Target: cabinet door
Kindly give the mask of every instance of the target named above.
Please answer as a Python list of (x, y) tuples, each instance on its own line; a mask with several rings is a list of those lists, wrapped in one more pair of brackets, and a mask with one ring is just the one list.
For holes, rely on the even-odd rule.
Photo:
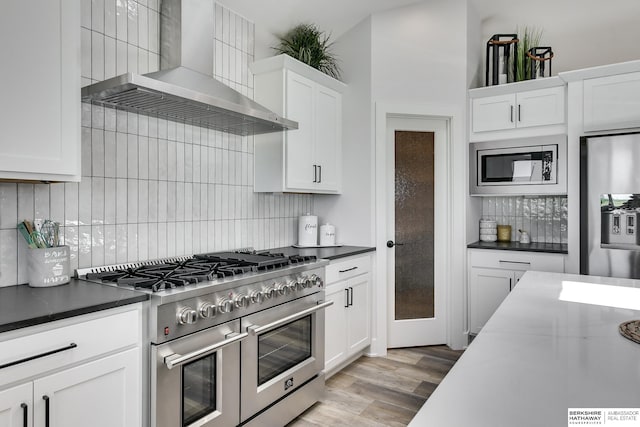
[(313, 139), (314, 135), (314, 93), (315, 83), (294, 73), (287, 71), (286, 104), (286, 118), (299, 122), (299, 126), (297, 130), (286, 131), (286, 152), (285, 156), (286, 180), (285, 185), (288, 190), (308, 190), (314, 187)]
[(584, 80), (584, 131), (590, 131), (609, 130), (631, 128), (640, 126), (640, 72)]
[(492, 315), (508, 294), (513, 283), (513, 271), (509, 270), (505, 270), (476, 268), (470, 268), (469, 293), (469, 332), (475, 334), (479, 333), (481, 329)]
[(327, 301), (333, 301), (333, 304), (325, 309), (325, 370), (328, 371), (340, 363), (347, 358), (347, 310), (346, 306), (348, 301), (347, 290), (341, 283), (327, 287), (325, 292), (325, 297)]
[(351, 304), (348, 310), (348, 324), (349, 328), (348, 335), (348, 339), (349, 353), (352, 354), (363, 349), (370, 344), (369, 297), (369, 291), (370, 275), (366, 274), (355, 278), (348, 281), (348, 288), (351, 294), (350, 302)]
[(0, 141), (0, 178), (46, 180), (79, 180), (80, 168), (80, 0), (3, 0), (0, 18), (0, 43), (4, 66), (0, 72), (0, 127), (2, 134)]
[(478, 98), (472, 99), (472, 132), (479, 132), (512, 129), (516, 127), (515, 120), (515, 94), (504, 95)]
[(33, 415), (32, 394), (32, 383), (31, 382), (6, 390), (0, 392), (0, 427), (22, 427), (26, 426), (31, 427), (33, 424), (32, 413)]
[(35, 418), (34, 427), (46, 426), (46, 401), (43, 397), (48, 396), (49, 412), (49, 426), (54, 427), (85, 427), (89, 424), (93, 427), (139, 427), (141, 423), (140, 351), (135, 348), (57, 373), (34, 381)]
[(338, 192), (341, 180), (340, 176), (341, 172), (340, 162), (341, 154), (341, 132), (342, 128), (341, 121), (341, 94), (321, 86), (317, 86), (315, 117), (316, 122), (314, 144), (314, 162), (319, 167), (316, 181), (316, 188), (328, 191)]
[(520, 280), (522, 277), (526, 272), (527, 271), (514, 271), (513, 274), (513, 282), (511, 288), (512, 291), (513, 289)]
[(565, 105), (564, 86), (521, 92), (516, 95), (517, 107), (517, 128), (558, 124), (564, 123), (565, 119)]

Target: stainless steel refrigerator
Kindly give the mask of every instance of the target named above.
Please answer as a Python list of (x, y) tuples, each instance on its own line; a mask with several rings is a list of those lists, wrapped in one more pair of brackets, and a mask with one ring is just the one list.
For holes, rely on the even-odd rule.
[(640, 217), (640, 133), (587, 137), (581, 138), (580, 197), (580, 274), (628, 278), (640, 278), (640, 240), (638, 224)]

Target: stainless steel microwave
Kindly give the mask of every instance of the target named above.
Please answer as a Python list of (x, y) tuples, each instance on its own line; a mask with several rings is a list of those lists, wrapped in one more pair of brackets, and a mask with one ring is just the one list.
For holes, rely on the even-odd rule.
[(470, 195), (561, 194), (566, 194), (566, 135), (553, 135), (511, 140), (470, 143)]

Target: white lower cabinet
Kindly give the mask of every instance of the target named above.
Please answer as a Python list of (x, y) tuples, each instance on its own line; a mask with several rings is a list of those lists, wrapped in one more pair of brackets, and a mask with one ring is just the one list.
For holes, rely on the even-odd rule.
[(32, 420), (33, 407), (32, 400), (33, 393), (32, 384), (27, 383), (0, 392), (0, 427), (22, 427), (26, 426), (30, 427), (33, 425)]
[[(135, 426), (139, 425), (139, 415), (141, 408), (134, 407), (133, 403), (137, 402), (140, 394), (139, 366), (140, 350), (135, 348), (92, 362), (34, 381), (34, 426), (69, 427), (85, 427), (89, 419), (91, 427)], [(47, 400), (49, 407), (47, 424)]]
[[(371, 344), (370, 295), (371, 280), (370, 265), (370, 255), (359, 256), (355, 256), (340, 262), (330, 264), (327, 268), (327, 286), (325, 292), (325, 299), (333, 301), (333, 305), (327, 308), (325, 312), (325, 371), (329, 372), (337, 368)], [(332, 279), (337, 281), (329, 283)]]
[(482, 328), (509, 293), (514, 288), (526, 271), (531, 270), (554, 272), (564, 272), (564, 255), (558, 254), (480, 250), (469, 250), (469, 286), (468, 291), (469, 313), (469, 333), (474, 335), (479, 333)]
[[(0, 427), (107, 427), (140, 427), (142, 417), (141, 358), (139, 313), (137, 309), (96, 318), (92, 315), (80, 316), (73, 319), (79, 323), (33, 333), (0, 342), (0, 349), (6, 351), (0, 358), (0, 363), (4, 376), (0, 378)], [(44, 337), (54, 337), (55, 345), (45, 342)], [(113, 347), (107, 351), (103, 349), (105, 344), (97, 341), (105, 341)], [(103, 355), (94, 353), (97, 347)], [(40, 347), (36, 352), (32, 351), (34, 347)], [(115, 334), (111, 328), (118, 330)]]
[(480, 268), (471, 268), (470, 273), (470, 292), (469, 297), (472, 302), (469, 315), (470, 323), (469, 327), (470, 333), (477, 334), (509, 293), (521, 275), (517, 278), (515, 277), (516, 273), (522, 273), (509, 270), (490, 269)]

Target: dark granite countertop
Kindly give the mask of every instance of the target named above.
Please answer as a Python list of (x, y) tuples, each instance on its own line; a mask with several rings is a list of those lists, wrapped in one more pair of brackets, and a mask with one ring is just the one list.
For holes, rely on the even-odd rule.
[(290, 246), (286, 247), (269, 249), (270, 252), (284, 253), (286, 255), (314, 255), (319, 259), (325, 259), (332, 260), (375, 251), (375, 247), (346, 246), (336, 247), (310, 248), (297, 248)]
[(478, 241), (467, 245), (467, 248), (480, 249), (502, 250), (536, 252), (568, 254), (568, 244), (552, 243), (532, 242), (528, 244), (522, 244), (516, 241), (506, 242), (484, 242)]
[(144, 293), (73, 279), (70, 283), (56, 287), (34, 288), (24, 285), (5, 287), (0, 287), (0, 332), (4, 332), (98, 311), (140, 302), (148, 299), (148, 295)]

